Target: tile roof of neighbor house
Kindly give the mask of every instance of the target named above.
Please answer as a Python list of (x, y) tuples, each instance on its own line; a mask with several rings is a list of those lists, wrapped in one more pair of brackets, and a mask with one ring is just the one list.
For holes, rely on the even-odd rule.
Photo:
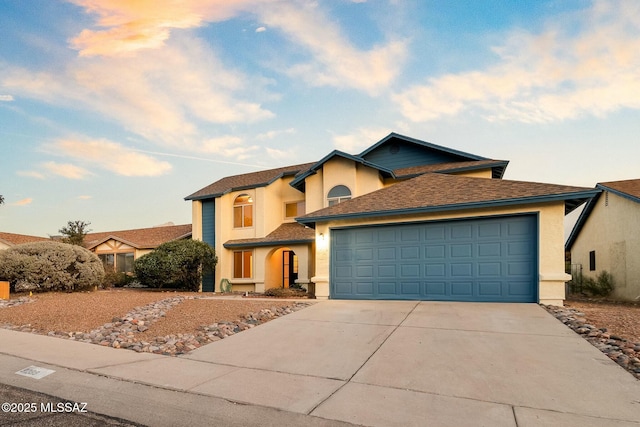
[(640, 179), (634, 179), (630, 180), (626, 180), (607, 182), (597, 184), (597, 187), (615, 192), (621, 195), (636, 201), (640, 203)]
[(268, 246), (274, 244), (284, 244), (307, 243), (313, 242), (315, 238), (315, 231), (298, 223), (283, 223), (275, 230), (263, 238), (256, 238), (231, 240), (222, 245), (227, 248), (251, 247), (262, 246)]
[(195, 200), (218, 197), (229, 192), (258, 187), (265, 186), (284, 176), (292, 176), (305, 171), (312, 167), (316, 162), (294, 165), (256, 172), (225, 177), (209, 185), (186, 197), (185, 200)]
[(0, 232), (0, 241), (5, 243), (11, 246), (26, 243), (36, 242), (41, 241), (50, 240), (49, 238), (34, 236), (19, 234), (10, 233), (4, 232)]
[(541, 183), (479, 178), (431, 173), (427, 173), (419, 176), (353, 199), (308, 214), (296, 219), (302, 224), (312, 224), (320, 220), (355, 217), (410, 214), (414, 213), (477, 208), (514, 204), (535, 203), (559, 200), (565, 200), (565, 211), (570, 211), (600, 191), (588, 188)]
[(92, 233), (88, 233), (85, 237), (85, 247), (91, 249), (110, 239), (114, 239), (128, 244), (138, 249), (148, 248), (151, 249), (156, 247), (163, 243), (183, 238), (190, 237), (192, 232), (192, 224), (186, 224), (184, 225), (169, 225), (138, 229)]

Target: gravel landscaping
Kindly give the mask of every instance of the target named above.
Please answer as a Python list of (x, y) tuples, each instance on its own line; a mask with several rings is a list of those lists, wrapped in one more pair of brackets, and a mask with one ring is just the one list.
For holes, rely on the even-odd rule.
[(169, 355), (183, 354), (208, 343), (215, 341), (308, 306), (314, 303), (306, 300), (293, 301), (289, 300), (254, 299), (213, 297), (195, 293), (155, 292), (132, 290), (108, 290), (83, 293), (57, 293), (35, 294), (31, 297), (23, 296), (7, 301), (0, 301), (0, 327), (26, 332), (37, 333), (118, 348)]
[(569, 300), (565, 302), (565, 307), (543, 306), (559, 320), (579, 334), (620, 366), (627, 370), (640, 380), (640, 304), (629, 304), (591, 301), (575, 301)]

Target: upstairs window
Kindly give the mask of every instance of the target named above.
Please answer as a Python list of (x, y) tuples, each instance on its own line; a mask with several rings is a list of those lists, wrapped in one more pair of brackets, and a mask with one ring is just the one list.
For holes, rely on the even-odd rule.
[(253, 227), (253, 201), (252, 197), (246, 194), (242, 194), (235, 199), (234, 204), (234, 228)]
[(305, 214), (305, 201), (299, 201), (295, 202), (285, 203), (285, 219), (293, 219), (297, 217)]
[(332, 188), (329, 192), (327, 196), (327, 200), (328, 206), (333, 206), (347, 200), (351, 199), (351, 192), (345, 185), (339, 185)]

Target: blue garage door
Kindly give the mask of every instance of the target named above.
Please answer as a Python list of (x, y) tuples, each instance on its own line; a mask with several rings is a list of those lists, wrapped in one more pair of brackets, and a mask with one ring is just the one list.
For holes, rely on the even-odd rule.
[(331, 231), (331, 278), (330, 285), (331, 299), (392, 299), (499, 302), (537, 302), (537, 220), (534, 215), (493, 218), (337, 229)]

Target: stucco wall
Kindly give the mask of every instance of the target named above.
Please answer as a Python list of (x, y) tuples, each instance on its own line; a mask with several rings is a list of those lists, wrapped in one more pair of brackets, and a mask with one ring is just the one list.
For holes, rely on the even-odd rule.
[[(595, 278), (603, 271), (608, 271), (612, 275), (615, 285), (613, 297), (623, 300), (640, 300), (640, 204), (612, 193), (605, 191), (601, 195), (571, 249), (571, 256), (572, 264), (581, 265), (583, 276)], [(596, 270), (590, 271), (589, 267), (589, 251), (595, 251), (596, 257)]]
[(539, 219), (538, 236), (539, 302), (545, 304), (562, 305), (564, 298), (564, 284), (570, 278), (564, 271), (564, 229), (563, 225), (564, 211), (564, 202), (560, 202), (489, 209), (481, 209), (429, 214), (371, 219), (364, 220), (360, 219), (346, 220), (320, 223), (316, 225), (316, 273), (312, 280), (316, 285), (316, 297), (321, 298), (329, 298), (330, 258), (330, 229), (334, 228), (381, 224), (396, 222), (427, 221), (432, 221), (459, 218), (471, 218), (498, 215), (507, 215), (524, 213), (537, 214)]

